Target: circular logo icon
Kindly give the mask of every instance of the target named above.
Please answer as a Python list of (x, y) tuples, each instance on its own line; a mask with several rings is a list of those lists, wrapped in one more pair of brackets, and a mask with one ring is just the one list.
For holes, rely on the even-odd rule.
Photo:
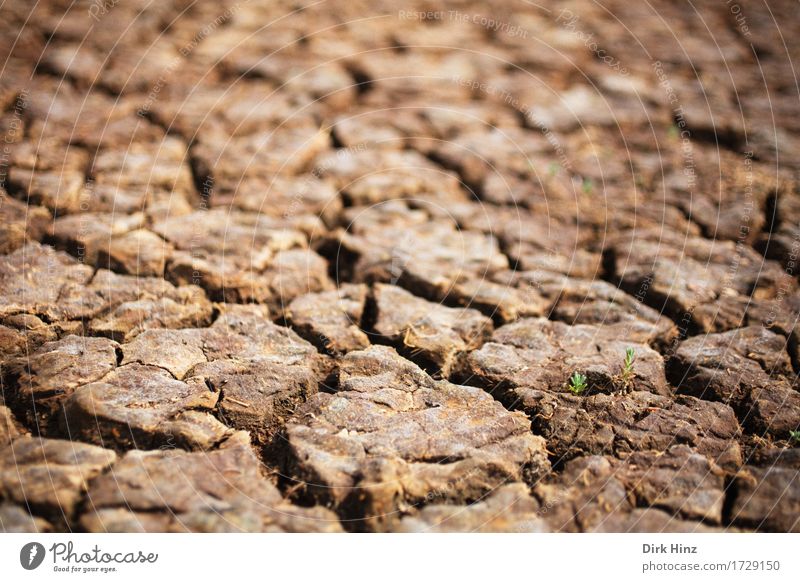
[(23, 546), (20, 552), (20, 562), (23, 568), (27, 570), (33, 570), (40, 566), (45, 557), (45, 549), (43, 545), (37, 542), (30, 542)]

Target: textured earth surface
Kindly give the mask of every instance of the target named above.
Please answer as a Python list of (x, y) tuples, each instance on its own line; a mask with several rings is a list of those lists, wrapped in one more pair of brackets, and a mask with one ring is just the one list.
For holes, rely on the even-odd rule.
[(519, 0), (386, 3), (330, 0), (307, 5), (283, 1), (53, 1), (44, 3), (5, 2), (0, 23), (0, 531), (553, 532), (800, 531), (800, 100), (793, 62), (800, 58), (800, 30), (796, 2), (628, 1), (530, 3)]

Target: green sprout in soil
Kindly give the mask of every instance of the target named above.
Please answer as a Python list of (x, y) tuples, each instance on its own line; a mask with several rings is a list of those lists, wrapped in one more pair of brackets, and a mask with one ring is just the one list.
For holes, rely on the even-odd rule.
[(621, 375), (621, 382), (624, 388), (627, 389), (631, 387), (634, 377), (634, 372), (633, 367), (635, 359), (635, 352), (633, 347), (627, 347), (625, 353), (625, 358), (623, 364)]
[(800, 446), (800, 429), (798, 430), (789, 431), (790, 441), (791, 442), (795, 444), (799, 444)]
[(592, 180), (588, 178), (584, 178), (582, 184), (582, 190), (584, 194), (590, 194), (592, 191), (594, 186)]
[(586, 390), (587, 386), (587, 380), (586, 376), (576, 371), (570, 378), (570, 382), (568, 388), (573, 394), (580, 395)]
[(551, 162), (548, 167), (548, 174), (550, 177), (554, 177), (555, 175), (559, 173), (560, 169), (560, 164), (559, 164), (555, 162)]
[(675, 125), (671, 125), (668, 130), (668, 137), (672, 139), (676, 139), (678, 137), (679, 133), (678, 127)]

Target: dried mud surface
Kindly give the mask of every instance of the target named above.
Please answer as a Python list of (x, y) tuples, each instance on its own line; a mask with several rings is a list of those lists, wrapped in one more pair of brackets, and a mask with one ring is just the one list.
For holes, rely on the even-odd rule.
[(3, 5), (0, 95), (0, 531), (553, 532), (800, 531), (800, 285), (800, 101), (792, 62), (800, 56), (800, 25), (793, 2), (692, 2), (531, 3), (454, 1), (444, 6), (331, 0), (306, 7), (283, 1), (56, 2)]

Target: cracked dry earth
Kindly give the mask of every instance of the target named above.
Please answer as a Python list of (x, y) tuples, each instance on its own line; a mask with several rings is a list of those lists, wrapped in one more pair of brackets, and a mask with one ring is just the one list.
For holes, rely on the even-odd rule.
[[(522, 1), (426, 3), (325, 2), (307, 6), (283, 1), (57, 2), (2, 5), (0, 252), (0, 531), (404, 531), (614, 532), (800, 531), (800, 295), (797, 260), (800, 243), (800, 118), (792, 58), (800, 57), (800, 22), (793, 2), (690, 3), (609, 1), (536, 6)], [(587, 389), (577, 395), (567, 388), (574, 371), (586, 376)], [(635, 354), (632, 370), (622, 370), (627, 349)]]

